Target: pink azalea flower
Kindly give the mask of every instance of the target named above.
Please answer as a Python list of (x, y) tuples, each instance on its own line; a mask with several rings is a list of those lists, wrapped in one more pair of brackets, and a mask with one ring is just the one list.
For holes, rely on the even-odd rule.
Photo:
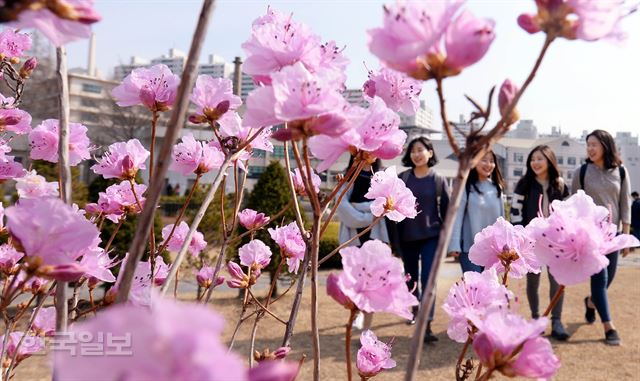
[(474, 64), (484, 57), (495, 37), (494, 28), (495, 24), (494, 20), (477, 18), (470, 12), (465, 10), (457, 17), (453, 23), (448, 26), (445, 38), (446, 58), (444, 64), (448, 69), (455, 71), (460, 71), (465, 68)]
[(22, 337), (25, 336), (20, 346), (17, 350), (16, 362), (18, 363), (45, 348), (44, 340), (40, 337), (28, 335), (21, 331), (10, 332), (6, 348), (4, 348), (5, 335), (0, 336), (0, 349), (2, 353), (6, 353), (9, 359), (13, 358), (14, 354), (16, 353), (16, 349)]
[(55, 307), (48, 307), (46, 308), (42, 308), (35, 317), (31, 326), (31, 329), (39, 336), (51, 336), (55, 333), (56, 329), (56, 312)]
[[(473, 347), (480, 360), (487, 370), (494, 369), (510, 377), (521, 376), (534, 378), (549, 379), (555, 374), (560, 366), (560, 362), (554, 354), (549, 341), (539, 336), (544, 332), (548, 322), (548, 318), (542, 318), (528, 322), (524, 318), (505, 309), (495, 309), (487, 314), (484, 319), (473, 318), (472, 322), (478, 329), (473, 341)], [(522, 345), (521, 351), (513, 357), (513, 352)]]
[(94, 165), (90, 168), (97, 174), (101, 174), (105, 179), (111, 178), (134, 179), (138, 169), (146, 169), (145, 162), (150, 154), (142, 145), (138, 139), (132, 139), (126, 142), (119, 142), (111, 144), (108, 148), (108, 152)]
[(13, 157), (11, 156), (10, 156), (5, 155), (13, 150), (6, 140), (2, 139), (0, 139), (0, 161), (5, 162), (9, 160)]
[(232, 83), (229, 79), (221, 78), (214, 78), (208, 75), (199, 75), (196, 80), (196, 84), (192, 92), (191, 99), (197, 106), (196, 114), (211, 122), (215, 122), (229, 110), (234, 110), (242, 104), (240, 97), (233, 94)]
[(377, 336), (370, 330), (365, 330), (360, 337), (360, 341), (362, 346), (357, 353), (357, 360), (356, 365), (360, 376), (364, 378), (370, 378), (375, 376), (384, 369), (390, 369), (396, 367), (396, 362), (391, 357), (391, 344), (386, 344), (378, 340)]
[(343, 49), (338, 48), (335, 41), (330, 41), (320, 45), (321, 55), (317, 68), (310, 70), (323, 76), (340, 87), (343, 87), (347, 77), (345, 71), (350, 62), (342, 53)]
[(26, 256), (33, 257), (41, 257), (44, 265), (64, 265), (73, 264), (86, 248), (90, 247), (94, 241), (98, 239), (99, 233), (95, 225), (88, 221), (59, 199), (55, 198), (38, 198), (34, 199), (26, 199), (11, 207), (6, 209), (7, 227), (14, 238), (20, 242)]
[(383, 27), (369, 30), (369, 48), (371, 52), (385, 62), (387, 66), (400, 71), (411, 73), (418, 69), (417, 60), (428, 53), (441, 38), (458, 10), (463, 4), (464, 0), (449, 0), (440, 2), (425, 2), (419, 1), (399, 2), (393, 6), (386, 6), (384, 14)]
[(31, 49), (32, 42), (31, 38), (28, 34), (20, 33), (11, 28), (5, 28), (0, 34), (0, 55), (10, 59), (13, 58), (19, 58), (23, 56), (25, 51)]
[(291, 17), (280, 13), (274, 10), (269, 10), (270, 14), (259, 18), (253, 24), (251, 38), (241, 45), (247, 56), (243, 68), (244, 72), (254, 77), (254, 80), (268, 84), (270, 83), (269, 77), (274, 73), (279, 71), (285, 67), (299, 62), (309, 69), (318, 66), (322, 53), (320, 46), (320, 38), (312, 32), (307, 25), (293, 21)]
[(378, 240), (371, 240), (364, 243), (361, 248), (353, 247), (347, 247), (341, 250), (343, 270), (339, 276), (338, 285), (345, 295), (356, 305), (358, 309), (367, 312), (389, 312), (408, 319), (412, 317), (411, 307), (419, 304), (417, 298), (409, 292), (406, 284), (401, 260), (393, 256), (389, 246)]
[(35, 170), (31, 170), (24, 175), (23, 177), (16, 179), (16, 189), (20, 199), (51, 197), (59, 197), (59, 186), (58, 182), (47, 182), (45, 178), (37, 174)]
[[(175, 252), (179, 252), (183, 244), (190, 229), (187, 223), (182, 220), (176, 228), (171, 238), (168, 242), (166, 248), (170, 251)], [(202, 232), (195, 231), (190, 244), (188, 250), (195, 258), (199, 253), (206, 248), (207, 243), (204, 239)], [(165, 242), (174, 226), (174, 224), (166, 225), (162, 230), (162, 237)]]
[(272, 239), (277, 243), (280, 248), (282, 255), (286, 258), (288, 266), (289, 272), (297, 273), (300, 263), (304, 258), (306, 246), (296, 222), (295, 221), (287, 225), (273, 229), (267, 229)]
[[(218, 122), (220, 126), (220, 135), (223, 137), (233, 137), (238, 139), (238, 144), (243, 144), (253, 137), (258, 131), (256, 128), (244, 126), (241, 118), (235, 111), (224, 115)], [(266, 128), (260, 132), (260, 135), (255, 138), (246, 149), (246, 154), (248, 154), (254, 149), (265, 150), (263, 151), (273, 152), (273, 145), (270, 140), (272, 133), (271, 128)], [(242, 154), (243, 160), (246, 160)]]
[(4, 245), (0, 245), (0, 269), (3, 273), (8, 274), (13, 273), (15, 269), (15, 266), (18, 262), (24, 255), (23, 253), (19, 252), (11, 245), (7, 244), (2, 244)]
[(396, 112), (401, 112), (407, 115), (414, 115), (419, 107), (420, 103), (419, 97), (422, 87), (422, 83), (402, 73), (386, 68), (382, 68), (376, 73), (369, 71), (369, 80), (364, 83), (363, 90), (364, 98), (370, 101), (376, 96), (380, 97), (390, 109)]
[(609, 262), (605, 255), (612, 252), (628, 247), (640, 246), (638, 239), (628, 234), (617, 235), (617, 226), (609, 221), (609, 211), (604, 207), (596, 205), (591, 198), (579, 189), (578, 192), (565, 201), (555, 200), (551, 205), (551, 213), (548, 218), (535, 218), (527, 227), (535, 243), (534, 251), (540, 263), (548, 266), (551, 273), (561, 285), (571, 285), (581, 283), (607, 266)]
[(248, 208), (241, 211), (238, 215), (239, 223), (248, 230), (254, 229), (261, 226), (265, 225), (269, 222), (270, 218), (263, 213), (259, 213), (256, 211)]
[[(254, 272), (252, 270), (252, 278), (251, 278), (243, 272), (241, 267), (236, 263), (230, 260), (227, 264), (227, 270), (231, 278), (227, 281), (227, 285), (231, 288), (246, 288), (250, 285), (254, 284), (256, 279), (260, 275), (260, 271), (258, 270)], [(253, 280), (253, 283), (250, 281)]]
[(444, 311), (449, 315), (450, 319), (447, 331), (449, 337), (458, 342), (463, 343), (467, 341), (470, 328), (469, 322), (471, 317), (484, 317), (486, 312), (494, 308), (503, 308), (505, 309), (509, 307), (509, 300), (513, 300), (513, 294), (505, 286), (501, 284), (497, 276), (495, 268), (491, 268), (482, 273), (470, 272), (465, 272), (461, 281), (455, 283), (450, 289), (447, 297), (443, 305)]
[(391, 220), (399, 222), (407, 218), (413, 218), (417, 215), (416, 204), (416, 199), (411, 192), (406, 186), (403, 181), (397, 177), (395, 166), (392, 166), (383, 171), (376, 172), (372, 178), (371, 185), (365, 197), (374, 200), (371, 206), (371, 210), (374, 216), (378, 217), (384, 215)]
[(199, 286), (206, 288), (210, 287), (213, 283), (213, 280), (214, 270), (212, 267), (208, 266), (203, 266), (196, 274), (196, 279)]
[(254, 367), (249, 370), (249, 381), (294, 381), (299, 371), (300, 366), (298, 363), (289, 361), (261, 361)]
[(272, 126), (282, 123), (275, 115), (274, 108), (276, 101), (275, 95), (271, 86), (265, 86), (263, 87), (259, 87), (250, 92), (246, 100), (246, 111), (243, 117), (245, 126), (258, 128), (266, 126)]
[(326, 288), (327, 294), (333, 298), (334, 300), (347, 309), (352, 309), (356, 308), (354, 304), (343, 292), (340, 287), (339, 278), (336, 274), (332, 273), (327, 276), (326, 283)]
[[(506, 117), (507, 110), (510, 105), (519, 91), (519, 87), (513, 83), (510, 79), (506, 79), (501, 86), (499, 91), (498, 102), (500, 113), (502, 117)], [(517, 111), (515, 108), (512, 112), (512, 118), (518, 119)]]
[(504, 273), (506, 263), (509, 267), (509, 275), (514, 278), (521, 278), (528, 273), (540, 273), (540, 265), (536, 257), (533, 252), (535, 243), (529, 235), (527, 230), (521, 225), (512, 225), (500, 216), (497, 221), (492, 225), (485, 228), (475, 236), (474, 243), (471, 247), (469, 253), (469, 259), (476, 264), (488, 268), (495, 268), (499, 273)]
[(84, 276), (91, 280), (92, 283), (96, 283), (100, 281), (111, 283), (115, 282), (116, 278), (109, 269), (115, 265), (114, 260), (112, 260), (104, 250), (96, 245), (92, 248), (86, 250), (80, 261), (80, 266), (82, 266), (84, 271)]
[(127, 107), (125, 106), (143, 105), (153, 111), (166, 111), (172, 106), (176, 98), (180, 77), (172, 73), (166, 65), (159, 64), (148, 68), (141, 68), (135, 69), (125, 78), (121, 84), (112, 90), (112, 94), (119, 106)]
[[(6, 131), (13, 132), (20, 135), (28, 133), (31, 129), (31, 123), (32, 119), (31, 115), (27, 112), (17, 108), (12, 107), (10, 108), (0, 108), (0, 132), (4, 132)], [(8, 100), (13, 98), (4, 98)]]
[(19, 13), (17, 21), (11, 24), (17, 29), (32, 28), (37, 29), (57, 47), (59, 47), (73, 41), (84, 38), (90, 38), (91, 30), (90, 24), (100, 21), (101, 17), (93, 7), (94, 0), (63, 0), (57, 10), (58, 15), (46, 7), (42, 7), (35, 10), (28, 9)]
[[(104, 215), (110, 220), (115, 223), (119, 222), (121, 218), (125, 217), (132, 214), (139, 214), (144, 206), (146, 199), (143, 195), (147, 188), (145, 184), (134, 184), (135, 196), (131, 188), (131, 183), (125, 180), (118, 184), (111, 185), (103, 192), (99, 192), (98, 206), (100, 207)], [(139, 206), (137, 201), (140, 201)]]
[[(152, 290), (154, 285), (151, 281), (151, 267), (150, 262), (141, 261), (137, 263), (128, 299), (129, 304), (140, 306), (147, 306), (151, 305), (152, 299)], [(161, 285), (168, 274), (168, 268), (161, 256), (156, 256), (156, 264), (154, 277), (155, 285)], [(128, 258), (128, 252), (122, 261), (122, 265), (118, 274), (118, 277), (115, 284), (109, 291), (112, 296), (117, 293)]]
[(170, 169), (180, 173), (186, 176), (192, 173), (199, 174), (204, 174), (215, 168), (219, 168), (224, 160), (224, 153), (218, 149), (204, 142), (196, 141), (192, 134), (190, 133), (182, 137), (182, 142), (174, 146), (172, 153), (173, 160), (171, 164)]
[[(157, 286), (162, 286), (164, 283), (169, 273), (169, 267), (164, 261), (163, 256), (157, 256), (155, 260), (155, 268), (153, 276), (154, 280), (154, 284)], [(149, 267), (149, 273), (151, 273), (151, 266), (149, 262), (146, 262)]]
[[(56, 351), (54, 355), (55, 368), (60, 379), (72, 381), (95, 378), (97, 373), (103, 381), (130, 380), (230, 380), (247, 381), (247, 371), (239, 357), (229, 352), (220, 339), (223, 328), (223, 319), (209, 308), (199, 304), (179, 303), (169, 299), (157, 298), (151, 308), (122, 304), (111, 307), (95, 317), (71, 326), (69, 332), (71, 339), (69, 343), (74, 350)], [(102, 342), (103, 336), (126, 340), (127, 344), (120, 352), (125, 351), (125, 355), (114, 355), (114, 351), (105, 350), (98, 353), (87, 353), (81, 350), (82, 346), (95, 345)], [(89, 342), (79, 340), (80, 335), (91, 337)]]
[[(299, 168), (294, 169), (296, 170), (290, 172), (290, 176), (293, 180), (294, 186), (296, 193), (302, 196), (306, 196), (306, 191), (303, 179)], [(315, 194), (319, 193), (321, 181), (320, 177), (319, 177), (312, 168), (312, 173), (311, 180), (314, 190)], [(306, 176), (306, 168), (304, 171)]]
[(240, 247), (238, 251), (239, 253), (240, 263), (244, 266), (259, 270), (265, 267), (270, 263), (272, 254), (270, 248), (260, 240), (255, 239)]
[(0, 161), (0, 182), (5, 180), (9, 180), (17, 178), (24, 176), (26, 172), (21, 163), (15, 162), (13, 156), (6, 156), (4, 161)]
[[(30, 157), (37, 160), (40, 159), (55, 163), (58, 163), (59, 129), (59, 121), (56, 119), (46, 119), (29, 133), (29, 137), (31, 150)], [(82, 160), (90, 159), (91, 142), (87, 136), (87, 127), (79, 123), (69, 123), (69, 164), (72, 166), (78, 165)]]

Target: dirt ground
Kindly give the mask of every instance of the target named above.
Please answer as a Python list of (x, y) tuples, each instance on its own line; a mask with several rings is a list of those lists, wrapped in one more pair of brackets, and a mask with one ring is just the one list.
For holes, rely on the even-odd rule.
[[(624, 344), (619, 347), (607, 347), (602, 340), (604, 336), (601, 324), (587, 325), (584, 321), (584, 309), (582, 300), (589, 291), (588, 283), (570, 287), (566, 291), (563, 318), (565, 325), (572, 336), (568, 342), (563, 343), (552, 340), (553, 349), (563, 364), (554, 380), (640, 380), (640, 253), (636, 252), (623, 260), (609, 293), (613, 318)], [(445, 262), (438, 284), (438, 307), (433, 329), (441, 341), (426, 347), (421, 360), (418, 380), (454, 380), (454, 365), (462, 345), (449, 340), (446, 333), (447, 318), (440, 306), (450, 286), (460, 275), (458, 264)], [(327, 296), (323, 284), (319, 291), (320, 328), (321, 340), (321, 379), (326, 380), (346, 380), (344, 354), (344, 327), (349, 313)], [(386, 343), (394, 337), (393, 357), (398, 363), (397, 368), (379, 374), (374, 380), (402, 380), (404, 373), (414, 326), (407, 326), (403, 319), (387, 314), (375, 314), (372, 330)], [(311, 380), (310, 292), (307, 290), (299, 315), (295, 334), (293, 338), (290, 359), (295, 360), (306, 354), (307, 359), (298, 380)], [(237, 290), (224, 290), (217, 293), (213, 307), (228, 319), (224, 339), (229, 341), (237, 317), (240, 310)], [(258, 331), (257, 349), (278, 347), (284, 331), (283, 325), (271, 318), (264, 318), (260, 324)], [(47, 356), (38, 356), (25, 361), (19, 368), (15, 380), (50, 380)], [(248, 357), (250, 331), (252, 326), (251, 322), (242, 326), (233, 350)], [(524, 288), (524, 281), (514, 281), (510, 287), (520, 298), (520, 311), (528, 317), (529, 311)], [(288, 295), (273, 306), (273, 312), (284, 319), (288, 318), (288, 311), (292, 298)], [(545, 307), (548, 300), (548, 282), (545, 274), (541, 286), (541, 307)], [(354, 358), (359, 346), (357, 330), (352, 341), (352, 351)], [(322, 272), (323, 281), (329, 272)], [(506, 379), (502, 374), (494, 379)], [(99, 381), (99, 374), (92, 380)]]

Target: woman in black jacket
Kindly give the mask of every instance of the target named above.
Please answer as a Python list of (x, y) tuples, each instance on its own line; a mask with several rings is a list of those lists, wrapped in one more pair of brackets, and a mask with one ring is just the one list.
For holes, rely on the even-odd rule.
[[(512, 224), (525, 226), (540, 213), (546, 217), (549, 213), (549, 205), (554, 200), (563, 200), (569, 196), (569, 190), (559, 173), (556, 156), (552, 149), (546, 145), (538, 145), (529, 154), (527, 160), (527, 171), (517, 184), (514, 193), (510, 212)], [(540, 274), (528, 273), (527, 278), (527, 296), (533, 318), (539, 318), (539, 300), (538, 291), (540, 280)], [(565, 342), (570, 337), (561, 322), (561, 317), (563, 301), (562, 295), (552, 311), (552, 337)], [(559, 286), (553, 276), (548, 272), (550, 287), (550, 301), (555, 294)]]

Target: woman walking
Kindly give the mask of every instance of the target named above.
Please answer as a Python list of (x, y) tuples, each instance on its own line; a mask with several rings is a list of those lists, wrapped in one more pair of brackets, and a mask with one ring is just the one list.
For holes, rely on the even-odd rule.
[[(528, 154), (525, 174), (518, 182), (515, 188), (510, 211), (511, 223), (515, 225), (521, 225), (525, 226), (540, 213), (548, 217), (550, 203), (554, 200), (563, 200), (569, 196), (569, 190), (559, 172), (556, 156), (552, 149), (546, 145), (538, 145)], [(539, 319), (539, 297), (538, 292), (541, 274), (528, 273), (526, 279), (527, 297), (531, 311), (532, 318)], [(552, 329), (551, 336), (561, 341), (566, 341), (570, 336), (564, 327), (561, 321), (564, 293), (551, 311)], [(551, 300), (560, 286), (552, 275), (548, 273), (550, 287), (549, 298)]]
[[(576, 193), (578, 189), (583, 189), (586, 194), (593, 198), (596, 204), (606, 207), (610, 210), (612, 223), (622, 227), (622, 232), (628, 234), (630, 230), (631, 199), (629, 174), (623, 166), (613, 138), (609, 133), (603, 130), (595, 130), (586, 137), (587, 146), (586, 150), (587, 156), (586, 163), (576, 170), (572, 183), (572, 192)], [(607, 291), (615, 276), (618, 260), (619, 250), (607, 255), (610, 264), (600, 272), (591, 277), (591, 295), (584, 298), (585, 308), (585, 319), (590, 324), (595, 322), (595, 313), (597, 309), (605, 332), (605, 343), (609, 345), (620, 345), (621, 340), (614, 326), (610, 315)], [(630, 253), (627, 247), (622, 253), (623, 257)]]

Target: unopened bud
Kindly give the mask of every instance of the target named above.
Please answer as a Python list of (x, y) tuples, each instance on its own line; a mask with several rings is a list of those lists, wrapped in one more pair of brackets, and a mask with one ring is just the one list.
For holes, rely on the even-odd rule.
[(519, 114), (515, 106), (508, 116), (507, 112), (510, 106), (515, 99), (516, 96), (520, 89), (510, 80), (506, 79), (501, 86), (498, 98), (498, 103), (501, 116), (505, 118), (505, 122), (508, 126), (514, 123), (519, 119)]
[(37, 61), (36, 57), (32, 57), (25, 61), (25, 62), (20, 69), (19, 72), (20, 77), (24, 79), (29, 78), (30, 76), (37, 66)]
[(193, 114), (195, 115), (190, 115), (188, 118), (189, 122), (195, 124), (201, 124), (206, 122), (207, 120), (207, 118), (205, 116), (201, 115), (197, 115)]

